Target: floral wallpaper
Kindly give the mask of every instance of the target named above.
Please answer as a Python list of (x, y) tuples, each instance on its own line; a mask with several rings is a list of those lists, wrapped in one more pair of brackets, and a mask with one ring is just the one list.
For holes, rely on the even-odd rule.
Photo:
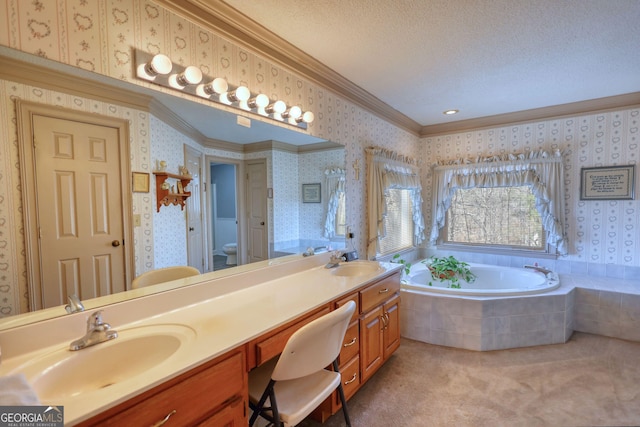
[[(519, 153), (543, 149), (552, 151), (558, 148), (563, 154), (565, 171), (567, 230), (570, 241), (570, 254), (564, 259), (559, 260), (558, 266), (568, 271), (588, 273), (597, 275), (640, 279), (640, 234), (640, 199), (637, 194), (640, 183), (640, 170), (636, 169), (635, 178), (636, 200), (596, 201), (580, 201), (580, 172), (582, 167), (589, 167), (637, 164), (640, 156), (640, 109), (632, 108), (563, 118), (553, 119), (426, 138), (422, 140), (421, 154), (425, 165), (430, 165), (437, 159), (450, 159), (475, 156), (481, 154)], [(423, 168), (424, 200), (431, 200), (431, 178), (428, 168)], [(432, 206), (425, 202), (425, 215), (429, 224)]]
[[(3, 167), (0, 171), (0, 317), (27, 311), (28, 304), (25, 244), (23, 236), (22, 197), (20, 178), (20, 164), (14, 100), (18, 99), (56, 106), (129, 120), (131, 163), (131, 171), (149, 171), (145, 156), (139, 153), (149, 153), (149, 113), (71, 95), (7, 81), (0, 80), (0, 154), (0, 163)], [(132, 200), (133, 211), (142, 215), (142, 226), (134, 228), (135, 271), (144, 271), (146, 265), (154, 262), (149, 250), (153, 242), (153, 230), (149, 215), (152, 200), (149, 193), (133, 193)]]
[[(282, 67), (267, 60), (249, 48), (234, 44), (211, 29), (202, 27), (149, 0), (0, 0), (0, 45), (143, 86), (150, 85), (133, 78), (133, 49), (166, 54), (176, 63), (198, 65), (206, 75), (226, 77), (232, 85), (245, 84), (252, 90), (313, 111), (317, 119), (309, 126), (308, 134), (345, 145), (347, 177), (347, 221), (355, 233), (354, 245), (363, 253), (366, 249), (365, 228), (366, 221), (364, 148), (371, 145), (386, 147), (423, 160), (424, 200), (430, 200), (430, 180), (427, 167), (435, 158), (504, 151), (517, 151), (557, 145), (563, 151), (567, 168), (567, 188), (568, 228), (575, 247), (567, 261), (584, 264), (594, 271), (611, 271), (640, 266), (639, 250), (638, 202), (582, 202), (578, 200), (579, 168), (585, 166), (636, 163), (638, 154), (638, 109), (631, 109), (466, 132), (421, 139)], [(197, 145), (147, 113), (0, 80), (0, 122), (1, 128), (0, 169), (0, 317), (26, 310), (26, 272), (20, 201), (19, 163), (17, 159), (15, 122), (11, 96), (123, 117), (132, 121), (131, 169), (150, 173), (156, 158), (165, 157), (170, 164), (182, 157), (181, 144)], [(180, 227), (169, 228), (164, 225), (171, 215), (184, 222), (184, 216), (167, 207), (157, 214), (152, 194), (137, 193), (133, 195), (133, 212), (141, 214), (142, 226), (135, 229), (136, 274), (169, 261), (170, 254), (156, 246), (160, 237), (174, 243), (182, 239), (176, 234)], [(277, 161), (270, 153), (252, 153), (245, 158), (266, 158), (269, 178)], [(199, 147), (204, 154), (243, 158), (241, 154)], [(269, 221), (274, 222), (274, 205), (270, 199), (268, 209)], [(425, 213), (429, 222), (430, 205), (425, 202)], [(153, 90), (167, 90), (154, 85)]]

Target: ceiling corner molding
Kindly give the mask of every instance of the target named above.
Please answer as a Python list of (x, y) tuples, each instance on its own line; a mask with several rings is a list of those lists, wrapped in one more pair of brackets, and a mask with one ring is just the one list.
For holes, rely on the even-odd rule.
[(547, 119), (552, 119), (590, 113), (603, 112), (609, 110), (640, 106), (640, 92), (632, 93), (565, 104), (521, 111), (504, 114), (427, 126), (423, 126), (419, 137), (424, 138), (485, 128), (517, 124)]
[(190, 20), (266, 58), (299, 74), (303, 77), (330, 90), (381, 118), (418, 136), (422, 128), (420, 124), (398, 111), (320, 62), (230, 6), (221, 0), (155, 0), (167, 9), (186, 17)]
[(201, 141), (197, 141), (202, 143), (205, 147), (215, 149), (227, 151), (227, 152), (242, 153), (244, 152), (243, 145), (211, 138), (206, 137)]
[(54, 70), (34, 63), (22, 61), (18, 59), (0, 55), (0, 78), (49, 90), (56, 91), (131, 108), (148, 111), (152, 98), (149, 96), (111, 86), (107, 88), (103, 85), (99, 84), (92, 80), (81, 76), (69, 74), (59, 70)]
[[(279, 147), (279, 144), (283, 146), (279, 148), (285, 148), (283, 147), (287, 146), (291, 146), (288, 144), (282, 143), (272, 140), (268, 140), (264, 141), (261, 141), (253, 143), (245, 144), (243, 147), (243, 153), (252, 153), (264, 151), (270, 151)], [(292, 151), (288, 149), (284, 151)]]
[(311, 144), (303, 145), (297, 147), (299, 153), (304, 153), (324, 151), (331, 150), (342, 149), (346, 148), (343, 145), (328, 141), (322, 142)]
[(149, 113), (153, 115), (160, 120), (173, 128), (187, 137), (201, 144), (205, 145), (207, 138), (173, 111), (157, 100), (153, 99), (150, 103), (149, 108)]

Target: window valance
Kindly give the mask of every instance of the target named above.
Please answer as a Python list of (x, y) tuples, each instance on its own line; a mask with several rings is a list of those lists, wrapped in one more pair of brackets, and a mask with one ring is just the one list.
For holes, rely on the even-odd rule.
[(564, 177), (562, 157), (558, 150), (552, 156), (543, 151), (514, 155), (479, 157), (473, 160), (467, 159), (445, 162), (433, 166), (434, 197), (433, 202), (433, 216), (430, 243), (436, 244), (440, 231), (445, 225), (446, 213), (450, 206), (454, 194), (457, 189), (515, 186), (530, 186), (536, 199), (536, 209), (541, 216), (547, 243), (554, 247), (559, 254), (564, 255), (568, 253), (564, 221)]
[(410, 191), (413, 212), (414, 234), (414, 244), (417, 245), (423, 242), (425, 238), (424, 232), (425, 228), (422, 210), (422, 203), (421, 186), (418, 165), (418, 161), (412, 158), (381, 147), (369, 147), (365, 149), (367, 165), (368, 198), (367, 203), (369, 219), (368, 244), (368, 259), (373, 259), (378, 251), (378, 241), (386, 235), (384, 228), (384, 218), (386, 214), (386, 202), (385, 197), (389, 189), (405, 189)]

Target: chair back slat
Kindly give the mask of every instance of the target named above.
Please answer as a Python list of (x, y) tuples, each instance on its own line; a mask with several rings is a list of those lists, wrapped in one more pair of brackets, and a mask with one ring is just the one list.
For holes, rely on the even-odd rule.
[(280, 357), (272, 374), (272, 379), (278, 381), (287, 380), (306, 376), (325, 368), (330, 365), (339, 355), (348, 325), (357, 304), (350, 300), (347, 304), (311, 322), (297, 330), (289, 339)]

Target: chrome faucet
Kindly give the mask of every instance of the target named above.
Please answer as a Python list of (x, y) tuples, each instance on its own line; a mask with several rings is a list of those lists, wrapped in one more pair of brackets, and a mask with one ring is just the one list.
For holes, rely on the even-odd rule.
[(68, 301), (69, 303), (65, 306), (65, 310), (70, 314), (84, 311), (85, 309), (83, 305), (80, 300), (76, 294), (75, 294), (68, 296)]
[(111, 329), (111, 326), (107, 323), (103, 322), (101, 309), (90, 315), (87, 321), (87, 333), (81, 338), (72, 342), (70, 345), (70, 350), (75, 351), (117, 338), (118, 334), (117, 331)]
[(524, 265), (524, 268), (531, 269), (532, 269), (541, 273), (545, 275), (546, 276), (551, 273), (552, 273), (552, 271), (542, 267), (535, 265)]
[(345, 261), (344, 254), (339, 251), (334, 251), (331, 255), (329, 262), (325, 265), (325, 268), (329, 269), (330, 268), (334, 268), (339, 266), (340, 262)]

